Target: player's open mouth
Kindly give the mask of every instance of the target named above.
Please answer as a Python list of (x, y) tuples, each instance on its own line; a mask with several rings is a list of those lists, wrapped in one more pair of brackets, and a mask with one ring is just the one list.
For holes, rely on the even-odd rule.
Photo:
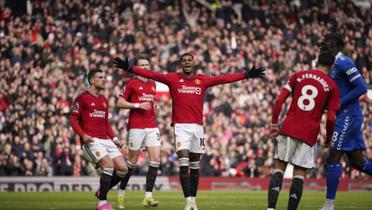
[(192, 66), (185, 66), (185, 68), (184, 66), (185, 70), (191, 70), (192, 68)]

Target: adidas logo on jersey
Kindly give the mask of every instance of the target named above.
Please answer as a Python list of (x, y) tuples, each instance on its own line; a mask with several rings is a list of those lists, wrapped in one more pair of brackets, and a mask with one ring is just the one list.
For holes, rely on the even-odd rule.
[(180, 79), (179, 82), (184, 82), (184, 80), (182, 79)]
[(95, 103), (93, 102), (92, 101), (91, 106), (95, 106)]
[(140, 85), (139, 90), (143, 90), (143, 87), (141, 86)]

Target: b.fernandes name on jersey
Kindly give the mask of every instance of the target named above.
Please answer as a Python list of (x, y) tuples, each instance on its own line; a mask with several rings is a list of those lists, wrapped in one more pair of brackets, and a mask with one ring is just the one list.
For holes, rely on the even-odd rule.
[(316, 80), (317, 81), (321, 84), (326, 92), (329, 91), (329, 86), (327, 82), (322, 78), (316, 75), (310, 73), (306, 73), (301, 76), (301, 78), (297, 78), (297, 82), (299, 82), (299, 84), (302, 80), (307, 78)]

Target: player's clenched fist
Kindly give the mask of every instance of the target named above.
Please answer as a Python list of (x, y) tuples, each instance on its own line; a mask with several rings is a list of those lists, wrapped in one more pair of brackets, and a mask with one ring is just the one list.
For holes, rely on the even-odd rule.
[(276, 138), (279, 134), (280, 130), (278, 124), (270, 124), (270, 134), (272, 138)]
[(139, 106), (140, 109), (149, 110), (153, 107), (152, 106), (150, 102), (142, 102), (144, 103), (140, 103)]
[(85, 135), (82, 136), (83, 140), (85, 144), (89, 144), (89, 143), (93, 142), (93, 140), (91, 136), (85, 134)]

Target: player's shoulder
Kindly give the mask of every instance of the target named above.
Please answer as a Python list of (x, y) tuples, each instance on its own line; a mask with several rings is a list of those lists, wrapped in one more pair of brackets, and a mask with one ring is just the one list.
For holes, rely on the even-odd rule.
[(126, 84), (126, 86), (133, 85), (139, 82), (140, 80), (137, 78), (133, 78), (129, 80)]
[(81, 92), (80, 94), (75, 97), (75, 101), (80, 101), (84, 99), (85, 98), (91, 94), (86, 90), (86, 91)]
[(336, 58), (335, 62), (335, 66), (345, 70), (350, 68), (355, 67), (354, 61), (348, 56), (344, 54), (341, 53), (337, 55)]
[(199, 73), (195, 75), (194, 78), (197, 79), (203, 79), (211, 77), (211, 76), (204, 74)]

